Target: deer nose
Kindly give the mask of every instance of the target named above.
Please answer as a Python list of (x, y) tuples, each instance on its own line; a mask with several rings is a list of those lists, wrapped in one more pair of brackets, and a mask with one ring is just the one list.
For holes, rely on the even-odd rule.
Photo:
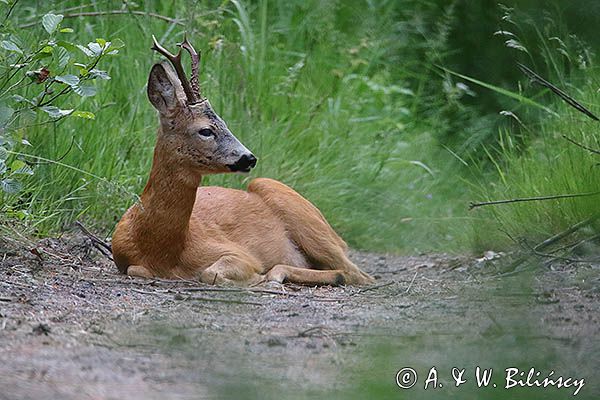
[(251, 168), (255, 167), (257, 160), (253, 154), (249, 153), (248, 154), (244, 154), (233, 164), (228, 166), (232, 172), (249, 172)]
[(254, 168), (256, 165), (257, 161), (256, 157), (252, 154), (251, 153), (247, 155), (244, 155), (242, 158), (246, 157), (248, 164), (250, 168)]

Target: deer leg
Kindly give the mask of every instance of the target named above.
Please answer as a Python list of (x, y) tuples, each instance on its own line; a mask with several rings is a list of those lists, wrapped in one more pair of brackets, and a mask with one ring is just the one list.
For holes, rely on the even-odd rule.
[(251, 285), (262, 280), (262, 278), (259, 274), (259, 264), (250, 258), (241, 256), (224, 256), (200, 273), (199, 279), (204, 283), (214, 285), (225, 285), (242, 286)]
[(146, 267), (139, 265), (129, 265), (127, 269), (127, 275), (130, 276), (146, 278), (153, 278), (154, 276)]
[(302, 268), (280, 264), (273, 267), (266, 275), (266, 280), (281, 283), (287, 283), (285, 282), (307, 285), (330, 285), (335, 286), (361, 284), (369, 283), (362, 275), (354, 272), (339, 270), (319, 270)]
[(372, 277), (358, 268), (346, 255), (347, 245), (337, 234), (329, 224), (321, 213), (315, 206), (292, 189), (282, 183), (266, 178), (252, 180), (247, 191), (255, 193), (261, 197), (269, 207), (284, 223), (292, 241), (304, 252), (313, 268), (324, 270), (337, 270), (348, 273), (351, 277), (362, 277), (350, 280), (356, 284), (365, 284), (374, 282)]

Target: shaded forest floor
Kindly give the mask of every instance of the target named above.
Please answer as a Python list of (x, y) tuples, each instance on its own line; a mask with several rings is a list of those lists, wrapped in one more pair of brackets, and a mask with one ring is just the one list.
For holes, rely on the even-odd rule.
[[(328, 393), (330, 398), (359, 398), (372, 395), (401, 395), (393, 380), (397, 370), (408, 365), (422, 372), (434, 365), (445, 371), (440, 380), (452, 383), (448, 370), (456, 364), (469, 368), (481, 364), (500, 369), (519, 363), (587, 379), (579, 399), (598, 394), (597, 361), (600, 357), (600, 265), (540, 264), (529, 261), (511, 264), (502, 257), (493, 259), (430, 255), (407, 257), (353, 252), (352, 258), (362, 268), (378, 278), (377, 284), (370, 287), (314, 288), (285, 285), (256, 287), (248, 290), (202, 286), (192, 282), (149, 281), (118, 275), (112, 262), (98, 252), (85, 237), (77, 235), (38, 241), (0, 241), (0, 399), (159, 398), (303, 398)], [(438, 394), (462, 396), (475, 388), (451, 388), (450, 383)], [(411, 388), (410, 398), (430, 398), (422, 387)], [(543, 398), (549, 394), (538, 388), (525, 393), (531, 398)], [(561, 389), (565, 398), (572, 394), (572, 389)]]

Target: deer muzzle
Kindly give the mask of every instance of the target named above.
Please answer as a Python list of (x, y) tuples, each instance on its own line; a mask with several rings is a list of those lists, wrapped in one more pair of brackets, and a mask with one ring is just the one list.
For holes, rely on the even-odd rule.
[(256, 157), (251, 153), (246, 153), (241, 156), (236, 162), (226, 166), (233, 172), (248, 172), (256, 165), (257, 161)]

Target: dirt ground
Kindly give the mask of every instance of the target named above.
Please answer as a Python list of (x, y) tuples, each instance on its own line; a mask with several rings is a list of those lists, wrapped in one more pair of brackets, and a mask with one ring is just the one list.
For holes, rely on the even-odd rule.
[[(470, 381), (464, 387), (452, 388), (451, 368), (461, 366), (468, 371), (483, 364), (501, 370), (514, 365), (586, 379), (577, 398), (598, 398), (600, 357), (600, 265), (590, 264), (519, 262), (493, 254), (481, 258), (432, 255), (406, 257), (352, 252), (352, 260), (378, 279), (371, 287), (301, 287), (289, 285), (269, 285), (249, 289), (217, 288), (196, 283), (135, 279), (119, 275), (110, 260), (93, 247), (89, 238), (75, 234), (63, 238), (35, 241), (6, 239), (0, 242), (0, 399), (21, 399), (306, 398), (479, 398), (478, 393), (489, 398), (512, 398), (519, 393), (531, 398), (571, 398), (572, 388), (517, 388), (482, 392)], [(405, 366), (419, 371), (419, 385), (403, 391), (395, 383), (395, 373)], [(433, 365), (439, 369), (443, 389), (425, 391), (422, 377)]]

